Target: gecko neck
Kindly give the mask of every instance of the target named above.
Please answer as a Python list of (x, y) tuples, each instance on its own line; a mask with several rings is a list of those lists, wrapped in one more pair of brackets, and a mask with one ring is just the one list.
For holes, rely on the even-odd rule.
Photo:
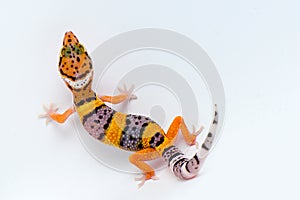
[(92, 100), (96, 99), (97, 97), (96, 93), (92, 90), (91, 85), (90, 83), (89, 86), (83, 89), (75, 91), (76, 90), (72, 91), (73, 95), (73, 98), (75, 106), (79, 106), (83, 104)]

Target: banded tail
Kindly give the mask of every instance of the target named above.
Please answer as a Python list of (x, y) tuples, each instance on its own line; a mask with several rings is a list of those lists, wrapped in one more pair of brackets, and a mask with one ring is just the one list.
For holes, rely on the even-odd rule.
[(176, 176), (181, 179), (190, 179), (196, 176), (200, 169), (212, 146), (213, 142), (215, 138), (217, 125), (218, 125), (218, 118), (217, 105), (215, 105), (215, 110), (213, 122), (209, 130), (209, 132), (204, 142), (201, 146), (201, 147), (200, 151), (195, 154), (191, 159), (187, 158), (179, 149), (179, 148), (173, 145), (165, 149), (163, 153), (162, 152), (162, 156), (164, 160), (168, 165), (171, 170), (175, 175)]

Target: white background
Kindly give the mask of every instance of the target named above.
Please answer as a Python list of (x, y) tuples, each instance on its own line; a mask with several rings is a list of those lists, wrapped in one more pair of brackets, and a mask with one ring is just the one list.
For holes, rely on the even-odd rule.
[[(1, 36), (1, 99), (0, 176), (0, 199), (155, 199), (180, 199), (185, 197), (201, 199), (299, 199), (300, 171), (299, 150), (300, 132), (297, 122), (300, 98), (299, 90), (300, 82), (300, 45), (299, 4), (295, 1), (241, 1), (237, 0), (219, 1), (137, 1), (76, 1), (22, 1), (17, 2), (9, 1), (1, 2), (0, 14)], [(71, 122), (61, 125), (52, 124), (46, 127), (43, 121), (37, 120), (37, 115), (43, 112), (41, 104), (54, 102), (62, 108), (66, 108), (70, 105), (71, 97), (59, 77), (57, 71), (58, 55), (64, 31), (71, 30), (78, 34), (88, 50), (92, 51), (100, 44), (112, 36), (122, 32), (144, 27), (165, 28), (184, 34), (200, 44), (216, 64), (224, 84), (227, 101), (226, 123), (221, 139), (198, 178), (183, 182), (173, 177), (167, 169), (158, 172), (160, 180), (148, 182), (138, 191), (132, 175), (117, 172), (99, 164), (83, 148), (75, 132)]]

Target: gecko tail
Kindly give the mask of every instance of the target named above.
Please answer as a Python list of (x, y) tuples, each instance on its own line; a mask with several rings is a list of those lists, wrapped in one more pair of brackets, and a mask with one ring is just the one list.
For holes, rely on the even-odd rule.
[(215, 140), (217, 127), (218, 126), (219, 118), (217, 106), (217, 104), (215, 104), (214, 109), (214, 116), (212, 124), (210, 128), (207, 136), (204, 141), (202, 145), (199, 153), (201, 158), (204, 158), (208, 156), (208, 154), (212, 147)]
[(163, 151), (162, 156), (164, 160), (168, 165), (168, 166), (174, 174), (176, 176), (181, 179), (189, 179), (193, 178), (197, 175), (203, 164), (212, 146), (213, 142), (215, 138), (217, 125), (218, 123), (218, 116), (217, 107), (215, 104), (215, 107), (214, 118), (208, 134), (201, 147), (200, 151), (195, 154), (192, 158), (187, 158), (187, 156), (182, 153), (179, 148), (174, 145), (168, 147)]

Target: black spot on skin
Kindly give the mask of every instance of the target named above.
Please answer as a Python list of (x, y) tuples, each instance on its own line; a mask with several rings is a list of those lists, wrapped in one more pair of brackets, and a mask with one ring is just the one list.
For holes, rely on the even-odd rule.
[(141, 118), (141, 116), (138, 116), (139, 121)]
[(212, 137), (212, 133), (210, 131), (208, 134), (208, 137)]
[(88, 55), (86, 51), (85, 54), (89, 59), (91, 59), (89, 55)]
[(62, 57), (60, 57), (59, 60), (59, 65), (61, 65), (62, 59)]
[(67, 86), (70, 90), (74, 90), (73, 89), (68, 83)]
[[(172, 160), (180, 155), (184, 155), (182, 153), (178, 152), (174, 153), (176, 154), (171, 154), (171, 156), (169, 158), (169, 163), (168, 163), (170, 166), (170, 163)], [(178, 160), (178, 161), (174, 163), (174, 167), (175, 166), (177, 162), (181, 160), (182, 159)], [(186, 158), (181, 158), (184, 159)]]
[(157, 132), (151, 139), (149, 143), (152, 148), (158, 147), (160, 145), (164, 142), (164, 138), (162, 134), (158, 132)]
[(194, 159), (195, 159), (197, 164), (200, 164), (200, 162), (198, 158), (197, 154), (195, 154)]
[(142, 149), (143, 148), (143, 144), (141, 143), (138, 144), (138, 149)]
[(90, 85), (92, 80), (91, 80), (84, 86), (83, 90), (86, 90), (89, 85)]
[(155, 137), (152, 137), (149, 143), (151, 144), (149, 145), (153, 145), (154, 141), (155, 141)]
[(95, 123), (100, 123), (100, 120), (94, 120)]
[(76, 89), (74, 87), (74, 91), (79, 92), (83, 89), (80, 88)]
[[(79, 67), (75, 67), (76, 71), (78, 68)], [(74, 62), (74, 61), (73, 60), (73, 62)]]
[(208, 151), (209, 149), (205, 144), (204, 142), (202, 145), (202, 148)]
[(74, 63), (74, 60), (70, 61), (73, 63)]
[(71, 65), (71, 69), (72, 68), (75, 66)]
[(69, 39), (68, 38), (68, 42), (71, 42), (73, 40)]
[(97, 97), (91, 97), (89, 98), (88, 99), (87, 97), (86, 102), (90, 102), (97, 99), (95, 98)]
[(80, 62), (80, 58), (78, 57), (76, 58), (77, 62)]
[(108, 129), (109, 123), (106, 123), (103, 127), (106, 131), (107, 127)]
[(69, 58), (72, 58), (72, 55), (70, 55)]
[(113, 112), (109, 118), (108, 117), (106, 124), (102, 127), (106, 130), (109, 126), (110, 124), (112, 119), (115, 112)]
[(131, 122), (129, 119), (126, 119), (126, 123), (128, 126)]
[(135, 121), (135, 125), (138, 125), (140, 123), (136, 122)]
[(104, 117), (101, 115), (100, 114), (99, 119), (102, 119)]
[(98, 140), (102, 140), (104, 136), (104, 134), (100, 134), (100, 137), (99, 135)]
[(145, 123), (141, 126), (144, 127), (145, 127), (149, 124), (147, 123)]
[(92, 69), (92, 64), (93, 63), (89, 62), (90, 69)]
[(83, 74), (82, 74), (77, 78), (80, 79), (81, 79), (85, 77), (90, 71), (88, 70)]
[(91, 129), (94, 129), (94, 126), (91, 126)]
[(185, 166), (185, 167), (188, 172), (190, 173), (190, 171), (188, 167), (188, 165)]
[(80, 106), (84, 104), (84, 100), (82, 100), (76, 104), (76, 106)]
[(66, 68), (66, 70), (69, 70), (69, 68)]
[(163, 143), (164, 141), (164, 137), (160, 137), (162, 138), (156, 143), (156, 147), (157, 147)]

